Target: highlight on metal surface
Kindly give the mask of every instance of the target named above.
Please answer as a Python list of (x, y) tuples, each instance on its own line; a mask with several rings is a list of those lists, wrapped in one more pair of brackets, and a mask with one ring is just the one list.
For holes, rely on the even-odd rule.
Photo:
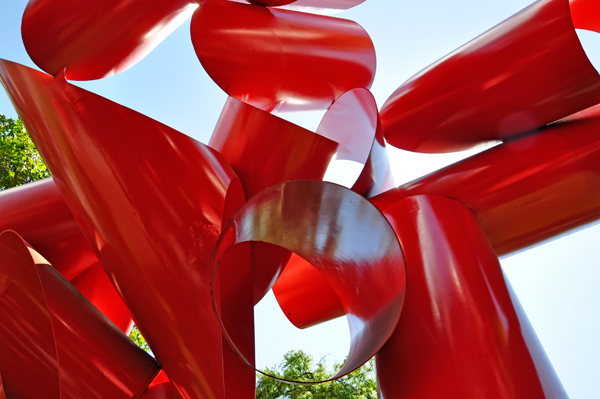
[[(492, 397), (562, 398), (567, 397), (499, 266), (498, 258), (600, 221), (600, 77), (582, 49), (574, 29), (600, 30), (600, 3), (595, 0), (539, 0), (409, 79), (394, 93), (379, 112), (370, 88), (375, 76), (375, 48), (367, 32), (355, 22), (323, 15), (355, 7), (365, 0), (102, 0), (29, 0), (20, 28), (27, 53), (45, 73), (0, 59), (0, 80), (54, 178), (0, 192), (0, 398), (253, 399), (255, 394), (254, 306), (272, 286), (279, 304), (291, 323), (302, 329), (345, 314), (352, 337), (348, 359), (333, 379), (346, 375), (376, 354), (380, 397), (384, 399)], [(138, 62), (190, 15), (192, 43), (198, 59), (212, 80), (229, 95), (208, 146), (134, 111), (66, 82), (99, 79), (122, 72)], [(493, 141), (504, 143), (395, 189), (385, 143), (416, 152), (451, 152)], [(315, 133), (273, 115), (276, 111), (328, 110)], [(345, 187), (321, 181), (335, 168), (332, 163), (355, 162), (359, 167)], [(134, 346), (124, 334), (135, 318), (157, 361)]]
[[(255, 241), (281, 246), (304, 258), (316, 268), (333, 288), (343, 307), (349, 324), (351, 343), (348, 357), (342, 368), (332, 379), (336, 379), (354, 370), (370, 359), (385, 343), (394, 329), (400, 315), (404, 298), (406, 284), (403, 253), (395, 234), (382, 214), (361, 196), (339, 185), (313, 180), (295, 180), (272, 186), (253, 197), (234, 214), (223, 230), (215, 251), (212, 268), (213, 306), (223, 329), (223, 334), (238, 356), (249, 365), (254, 366), (238, 348), (224, 324), (218, 304), (220, 299), (215, 291), (216, 279), (224, 280), (229, 276), (220, 272), (219, 264), (226, 251), (237, 244)], [(312, 384), (316, 382), (291, 381), (300, 384)]]
[(569, 0), (539, 0), (413, 76), (396, 90), (383, 106), (381, 114), (385, 137), (389, 144), (410, 151), (433, 153), (460, 151), (488, 142), (507, 139), (538, 128), (596, 104), (600, 102), (600, 76), (587, 57), (575, 32), (579, 22), (597, 31), (600, 25), (585, 24), (587, 14), (592, 16), (598, 2), (581, 0), (571, 2), (571, 10)]

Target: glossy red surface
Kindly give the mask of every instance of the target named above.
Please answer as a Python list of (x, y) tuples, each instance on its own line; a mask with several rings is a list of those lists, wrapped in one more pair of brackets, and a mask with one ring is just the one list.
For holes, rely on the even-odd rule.
[[(389, 144), (407, 150), (421, 152), (448, 152), (466, 149), (485, 142), (505, 139), (543, 126), (600, 102), (600, 77), (586, 56), (573, 27), (568, 0), (540, 0), (415, 75), (396, 90), (383, 106), (381, 114), (385, 137)], [(585, 15), (593, 10), (597, 3), (582, 0), (578, 15)]]
[[(329, 107), (317, 129), (317, 134), (324, 136), (340, 144), (335, 155), (332, 167), (339, 161), (353, 161), (364, 166), (360, 174), (353, 176), (354, 182), (351, 187), (356, 193), (369, 197), (394, 187), (390, 168), (376, 103), (374, 97), (367, 89), (357, 88), (344, 93)], [(351, 173), (344, 166), (336, 168), (340, 170), (344, 169), (345, 176)]]
[(5, 231), (0, 236), (0, 337), (0, 372), (5, 393), (10, 398), (34, 399), (43, 398), (60, 398), (59, 371), (51, 320), (41, 283), (29, 250), (18, 235), (13, 232)]
[(52, 178), (42, 180), (6, 190), (0, 192), (0, 231), (8, 229), (16, 231), (53, 265), (66, 279), (71, 280), (95, 263), (97, 259), (60, 194)]
[(475, 213), (497, 254), (501, 256), (525, 249), (596, 222), (600, 217), (600, 143), (600, 106), (596, 106), (552, 125), (539, 132), (500, 145), (373, 198), (372, 202), (380, 209), (384, 210), (402, 198), (420, 194), (432, 194), (450, 197), (460, 201)]
[(360, 87), (369, 88), (373, 81), (376, 65), (374, 48), (370, 38), (363, 28), (351, 21), (329, 17), (285, 10), (270, 9), (259, 5), (251, 5), (225, 1), (212, 0), (204, 2), (194, 13), (191, 27), (192, 41), (201, 64), (212, 79), (228, 94), (233, 97), (267, 111), (291, 111), (327, 109), (343, 92)]
[(53, 75), (58, 74), (63, 68), (67, 68), (66, 77), (71, 80), (86, 80), (99, 79), (124, 71), (139, 61), (190, 16), (196, 6), (190, 0), (105, 0), (101, 1), (85, 0), (30, 0), (23, 16), (21, 31), (26, 50), (34, 62), (43, 70)]
[(106, 274), (100, 263), (96, 263), (71, 281), (71, 284), (122, 331), (128, 335), (133, 325), (131, 314), (116, 291)]
[(7, 302), (2, 307), (2, 327), (8, 329), (3, 336), (0, 366), (3, 375), (7, 396), (23, 399), (32, 398), (75, 398), (94, 397), (130, 399), (143, 392), (159, 371), (157, 363), (137, 346), (88, 301), (34, 250), (27, 247), (25, 242), (14, 232), (6, 231), (0, 235), (1, 268), (0, 274), (3, 278), (2, 300)]
[[(394, 233), (381, 213), (362, 197), (355, 193), (338, 185), (314, 180), (294, 180), (270, 187), (252, 198), (234, 214), (224, 229), (216, 249), (213, 262), (215, 269), (232, 246), (251, 241), (258, 241), (281, 246), (301, 256), (315, 266), (333, 288), (344, 308), (349, 325), (351, 338), (350, 352), (344, 365), (335, 377), (343, 376), (363, 364), (379, 350), (394, 329), (401, 312), (406, 282), (402, 250)], [(244, 357), (226, 326), (224, 333), (238, 355)], [(217, 317), (225, 319), (225, 309), (221, 309), (222, 315)]]
[[(110, 278), (132, 313), (135, 321), (175, 387), (183, 398), (224, 398), (221, 330), (214, 316), (209, 288), (210, 260), (223, 223), (244, 201), (243, 189), (235, 174), (220, 154), (180, 133), (133, 111), (67, 83), (62, 75), (55, 78), (13, 63), (1, 61), (0, 76), (37, 147), (46, 161), (61, 192)], [(255, 383), (243, 385), (244, 378), (240, 378), (240, 386), (253, 393)]]
[(600, 32), (600, 4), (594, 0), (570, 0), (569, 4), (575, 29), (584, 29), (592, 31)]
[(400, 239), (406, 258), (407, 278), (410, 283), (402, 316), (393, 336), (376, 356), (380, 395), (382, 399), (471, 398), (568, 398), (534, 332), (505, 278), (493, 249), (475, 217), (468, 208), (456, 201), (440, 196), (417, 196), (402, 200), (384, 212)]
[[(259, 1), (254, 1), (254, 3), (262, 4), (270, 7), (274, 6), (284, 9), (320, 14), (328, 14), (349, 9), (354, 7), (364, 2), (366, 0), (261, 0)], [(233, 1), (243, 3), (250, 3), (250, 1), (240, 0), (230, 0)]]
[(322, 179), (328, 166), (338, 147), (338, 143), (229, 96), (208, 145), (223, 155), (239, 177), (244, 187), (246, 197), (250, 198), (266, 188), (283, 181), (299, 179)]
[(6, 399), (4, 388), (3, 386), (1, 372), (0, 374), (0, 399)]
[[(266, 188), (284, 181), (298, 179), (322, 179), (328, 166), (338, 147), (337, 143), (239, 100), (229, 97), (226, 103), (208, 145), (222, 154), (239, 177), (244, 187), (247, 199)], [(263, 264), (261, 268), (253, 267), (253, 278), (255, 290), (254, 303), (258, 302), (269, 290), (289, 258), (290, 252), (280, 248), (252, 242), (252, 256), (254, 264)], [(293, 148), (293, 154), (288, 150)]]
[(304, 329), (345, 315), (343, 306), (336, 293), (321, 273), (308, 262), (296, 254), (293, 254), (277, 281), (273, 286), (273, 292), (281, 309), (291, 323), (298, 328)]

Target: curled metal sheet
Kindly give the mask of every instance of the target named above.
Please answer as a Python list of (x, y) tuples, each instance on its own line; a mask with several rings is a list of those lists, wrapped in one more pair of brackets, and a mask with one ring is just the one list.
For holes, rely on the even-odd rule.
[(71, 281), (71, 284), (122, 331), (128, 335), (131, 330), (133, 323), (132, 317), (130, 312), (125, 305), (109, 279), (101, 265), (97, 262)]
[[(299, 179), (322, 179), (330, 162), (338, 147), (338, 143), (314, 133), (269, 113), (229, 96), (208, 145), (223, 155), (242, 182), (247, 199), (266, 188), (284, 181)], [(258, 302), (270, 289), (289, 259), (291, 253), (284, 249), (260, 243), (251, 243), (253, 264), (262, 264), (261, 268), (253, 267), (254, 303)]]
[(600, 4), (594, 0), (570, 0), (569, 3), (574, 26), (577, 29), (584, 29), (597, 32), (600, 32)]
[(92, 249), (86, 240), (59, 192), (52, 178), (42, 180), (6, 190), (0, 192), (0, 231), (8, 229), (16, 231), (46, 259), (89, 300), (123, 331), (128, 332), (132, 322), (130, 313), (100, 267), (96, 266), (92, 272), (91, 268), (98, 262)]
[(379, 394), (382, 399), (487, 398), (511, 399), (516, 398), (541, 398), (564, 399), (568, 397), (527, 318), (503, 273), (495, 253), (478, 221), (470, 210), (459, 202), (445, 197), (424, 195), (403, 199), (384, 212), (399, 238), (405, 253), (408, 279), (410, 283), (401, 319), (393, 335), (376, 357)]
[[(506, 256), (557, 238), (600, 221), (600, 150), (600, 104), (546, 127), (540, 131), (500, 145), (370, 199), (382, 212), (406, 198), (418, 195), (437, 195), (452, 198), (466, 205), (476, 216), (498, 256)], [(295, 262), (287, 266), (273, 289), (284, 312), (293, 314), (288, 317), (299, 329), (340, 316), (344, 313), (327, 282), (312, 275), (309, 265)], [(321, 300), (311, 303), (310, 309), (304, 307), (307, 295), (316, 294)]]
[(229, 96), (208, 145), (223, 155), (239, 177), (243, 185), (247, 199), (268, 187), (287, 180), (306, 179), (322, 179), (331, 160), (338, 148), (338, 144), (333, 137), (329, 139), (234, 98)]
[[(366, 0), (261, 0), (252, 2), (262, 4), (269, 7), (278, 7), (283, 9), (320, 14), (329, 14), (350, 9), (364, 2)], [(250, 1), (242, 0), (231, 0), (233, 1), (245, 3), (250, 3)]]
[(35, 251), (31, 248), (13, 231), (5, 231), (0, 236), (0, 280), (2, 284), (0, 299), (3, 303), (0, 307), (0, 327), (3, 331), (0, 346), (0, 371), (3, 376), (7, 396), (23, 399), (46, 398), (56, 399), (98, 397), (129, 399), (144, 391), (159, 371), (158, 364), (147, 354), (140, 349), (88, 301)]
[(475, 213), (497, 254), (502, 256), (523, 250), (584, 227), (600, 220), (600, 138), (600, 106), (595, 106), (549, 126), (538, 132), (502, 144), (373, 198), (372, 203), (383, 211), (396, 202), (410, 196), (421, 194), (432, 194), (450, 197), (460, 201)]
[(39, 398), (60, 399), (59, 371), (51, 319), (41, 283), (29, 250), (20, 237), (15, 232), (5, 231), (0, 236), (0, 337), (0, 372), (2, 376), (5, 394), (10, 398), (35, 399)]
[[(369, 90), (362, 88), (356, 88), (345, 93), (341, 96), (329, 107), (317, 129), (316, 133), (339, 143), (333, 164), (340, 161), (350, 161), (355, 162), (363, 166), (358, 174), (353, 175), (347, 168), (339, 167), (343, 172), (351, 175), (353, 183), (347, 186), (363, 196), (370, 197), (394, 187), (388, 158), (375, 99)], [(331, 180), (335, 183), (339, 181)]]
[[(410, 151), (435, 153), (464, 150), (483, 143), (505, 139), (536, 129), (600, 102), (600, 76), (588, 59), (575, 32), (568, 0), (540, 0), (531, 5), (418, 73), (398, 88), (383, 106), (381, 114), (385, 137), (389, 144)], [(581, 0), (573, 3), (577, 8), (575, 15), (592, 15), (597, 2)]]
[[(343, 306), (348, 320), (351, 338), (351, 345), (348, 357), (343, 367), (333, 378), (339, 378), (360, 366), (375, 354), (387, 340), (395, 327), (402, 308), (406, 282), (402, 250), (395, 235), (384, 217), (367, 201), (356, 193), (335, 184), (312, 180), (298, 180), (287, 182), (268, 188), (252, 198), (233, 215), (223, 230), (213, 258), (213, 288), (218, 278), (224, 280), (220, 265), (221, 259), (227, 255), (229, 249), (250, 241), (258, 241), (280, 246), (294, 252), (311, 263), (334, 289)], [(238, 356), (245, 357), (222, 320), (227, 315), (218, 307), (219, 295), (213, 295), (217, 316), (223, 328), (223, 333)]]
[(289, 111), (326, 109), (344, 92), (358, 87), (369, 88), (373, 81), (376, 66), (375, 53), (372, 41), (364, 29), (354, 22), (342, 19), (285, 10), (270, 9), (259, 5), (251, 5), (225, 1), (211, 0), (202, 4), (194, 13), (191, 27), (192, 41), (197, 55), (202, 65), (211, 78), (228, 94), (233, 97), (267, 111)]
[[(134, 320), (174, 385), (183, 397), (205, 397), (224, 398), (223, 351), (221, 330), (214, 316), (209, 288), (211, 257), (224, 221), (244, 202), (243, 188), (234, 172), (219, 153), (172, 129), (129, 109), (67, 83), (61, 74), (55, 78), (11, 62), (0, 61), (0, 78), (33, 140), (47, 164), (67, 204), (77, 219), (83, 232), (109, 277), (133, 315)], [(249, 368), (247, 373), (240, 372), (237, 387), (254, 393), (254, 375)], [(245, 265), (242, 257), (237, 264), (240, 269)], [(251, 297), (247, 301), (251, 310)]]
[(104, 0), (100, 1), (64, 0), (30, 0), (23, 16), (21, 31), (26, 50), (33, 61), (43, 70), (53, 75), (58, 74), (63, 68), (67, 68), (66, 77), (71, 80), (90, 80), (103, 78), (124, 71), (135, 64), (144, 57), (191, 15), (197, 5), (188, 0)]
[(97, 259), (64, 201), (52, 178), (42, 180), (6, 190), (0, 191), (0, 231), (8, 229), (16, 231), (56, 268), (67, 280), (71, 280), (95, 263)]

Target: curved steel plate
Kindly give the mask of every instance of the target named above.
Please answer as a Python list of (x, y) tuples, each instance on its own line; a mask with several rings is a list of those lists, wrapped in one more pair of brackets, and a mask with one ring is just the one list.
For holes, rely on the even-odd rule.
[(100, 1), (86, 0), (30, 0), (23, 16), (21, 31), (26, 50), (33, 61), (43, 70), (56, 76), (63, 68), (67, 68), (66, 77), (71, 80), (90, 80), (103, 78), (122, 72), (135, 64), (144, 57), (191, 15), (197, 6), (188, 0), (104, 0)]
[[(318, 14), (329, 14), (350, 9), (364, 2), (366, 0), (261, 0), (253, 2), (270, 7), (277, 7), (283, 9), (288, 9), (296, 11), (306, 12)], [(250, 1), (240, 0), (232, 0), (232, 1), (244, 3), (250, 3)]]
[[(0, 64), (0, 77), (52, 174), (67, 204), (77, 219), (106, 272), (129, 308), (136, 323), (171, 380), (183, 397), (224, 397), (222, 342), (221, 331), (213, 313), (209, 290), (210, 260), (223, 223), (244, 201), (243, 190), (238, 178), (221, 155), (200, 143), (164, 125), (124, 107), (67, 83), (63, 76), (53, 77), (3, 60)], [(250, 383), (243, 385), (241, 375), (238, 382), (250, 392), (254, 392), (254, 374), (250, 372)]]
[(449, 152), (467, 149), (482, 143), (509, 138), (538, 128), (600, 102), (600, 76), (588, 59), (574, 30), (568, 0), (542, 0), (536, 2), (415, 75), (396, 90), (383, 106), (381, 114), (385, 137), (389, 144), (407, 150), (421, 152)]
[(372, 41), (364, 29), (354, 22), (342, 19), (285, 10), (270, 9), (259, 5), (250, 5), (225, 1), (207, 1), (196, 10), (192, 19), (191, 31), (193, 44), (201, 64), (212, 79), (228, 94), (233, 97), (267, 111), (290, 111), (326, 109), (341, 95), (348, 90), (360, 87), (369, 88), (373, 81), (376, 66), (375, 53)]
[(499, 261), (477, 219), (469, 209), (457, 201), (440, 196), (423, 195), (404, 199), (384, 212), (397, 234), (405, 251), (408, 279), (410, 283), (402, 316), (393, 335), (383, 349), (376, 356), (379, 392), (382, 399), (434, 399), (495, 398), (502, 399), (525, 398), (543, 398), (564, 399), (568, 398), (542, 347), (503, 274)]
[(67, 280), (71, 280), (95, 263), (97, 259), (82, 233), (73, 216), (63, 199), (52, 178), (47, 178), (42, 180), (6, 190), (0, 192), (0, 231), (8, 229), (16, 231), (56, 268)]
[[(387, 340), (399, 318), (404, 296), (406, 282), (402, 250), (395, 235), (384, 217), (367, 201), (356, 193), (335, 184), (312, 180), (296, 180), (270, 187), (252, 198), (234, 214), (224, 229), (217, 246), (213, 260), (213, 287), (218, 276), (219, 264), (229, 248), (238, 244), (253, 241), (258, 241), (280, 246), (294, 252), (314, 265), (334, 289), (344, 308), (349, 325), (351, 337), (351, 345), (349, 355), (343, 367), (333, 378), (339, 378), (360, 366), (375, 354)], [(223, 328), (223, 333), (238, 356), (245, 358), (221, 320), (218, 295), (214, 295), (215, 310)]]
[[(2, 335), (0, 368), (5, 378), (6, 392), (9, 397), (28, 398), (63, 398), (104, 397), (129, 399), (145, 390), (159, 370), (157, 363), (147, 354), (140, 349), (88, 301), (35, 251), (31, 248), (14, 232), (6, 231), (0, 235), (1, 268), (5, 285), (0, 300), (7, 301), (2, 307), (2, 328), (12, 330)], [(19, 312), (6, 317), (18, 308)]]
[[(328, 169), (328, 173), (332, 172), (332, 167), (344, 173), (344, 181), (351, 172), (341, 164), (337, 169), (335, 164), (340, 161), (351, 161), (363, 165), (360, 173), (352, 177), (353, 183), (347, 187), (364, 196), (369, 197), (390, 189), (394, 186), (384, 139), (376, 103), (374, 98), (369, 90), (362, 88), (357, 88), (344, 93), (329, 107), (317, 129), (317, 134), (324, 136), (340, 144), (335, 155), (334, 160)], [(334, 178), (330, 182), (339, 183)]]
[(600, 220), (600, 135), (600, 106), (595, 106), (549, 126), (536, 133), (500, 145), (373, 198), (372, 202), (382, 211), (403, 198), (420, 194), (433, 194), (451, 197), (463, 203), (475, 213), (497, 254), (501, 256), (516, 252), (552, 239)]
[(10, 398), (35, 399), (41, 398), (60, 399), (59, 370), (51, 319), (43, 289), (30, 252), (19, 236), (11, 231), (4, 231), (0, 236), (0, 337), (0, 372), (2, 376), (5, 394)]

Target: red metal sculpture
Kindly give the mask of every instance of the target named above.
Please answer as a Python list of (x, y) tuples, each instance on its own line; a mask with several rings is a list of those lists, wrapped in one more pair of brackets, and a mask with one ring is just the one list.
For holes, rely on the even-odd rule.
[[(376, 354), (381, 398), (567, 398), (564, 391), (499, 266), (498, 258), (600, 220), (599, 138), (600, 78), (581, 49), (573, 27), (600, 30), (598, 3), (591, 0), (541, 0), (417, 74), (397, 90), (382, 108), (381, 121), (370, 88), (375, 72), (375, 49), (367, 33), (355, 22), (316, 14), (351, 8), (362, 0), (265, 0), (252, 4), (244, 0), (171, 1), (109, 0), (90, 2), (67, 0), (31, 0), (23, 16), (22, 37), (32, 60), (49, 75), (8, 61), (0, 61), (0, 79), (54, 177), (0, 193), (0, 245), (0, 398), (159, 398), (253, 399), (255, 386), (253, 307), (272, 286), (280, 306), (293, 324), (303, 328), (346, 314), (352, 338), (349, 358), (335, 378), (347, 374)], [(68, 83), (67, 79), (98, 79), (121, 72), (140, 60), (193, 11), (191, 34), (197, 57), (209, 75), (229, 96), (208, 146), (138, 113)], [(394, 189), (384, 141), (414, 151), (447, 153), (495, 139), (505, 143), (403, 186)], [(328, 109), (316, 133), (276, 117), (272, 111)], [(346, 187), (322, 181), (332, 160), (355, 161), (364, 167)], [(125, 335), (134, 319), (158, 360), (136, 349)]]

